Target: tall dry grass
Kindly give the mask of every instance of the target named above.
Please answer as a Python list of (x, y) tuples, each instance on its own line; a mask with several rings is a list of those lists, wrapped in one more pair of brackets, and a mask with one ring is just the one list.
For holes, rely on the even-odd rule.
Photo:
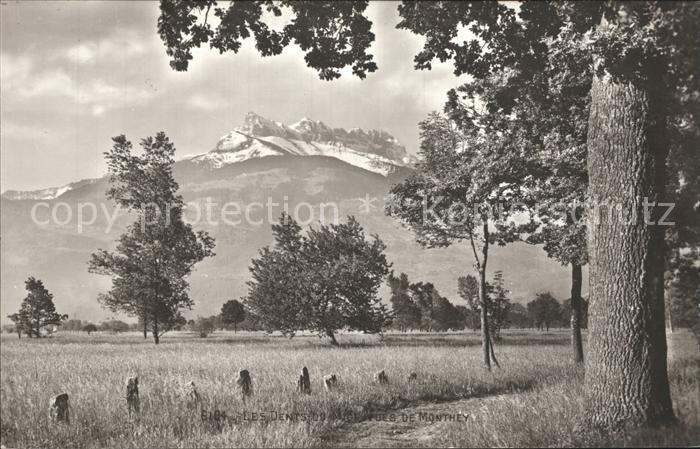
[[(440, 435), (436, 444), (445, 446), (564, 445), (580, 408), (582, 370), (571, 365), (566, 333), (543, 336), (526, 333), (507, 335), (498, 352), (503, 369), (488, 373), (481, 368), (477, 335), (436, 335), (388, 336), (382, 343), (374, 337), (343, 337), (343, 348), (330, 348), (313, 336), (288, 340), (248, 334), (219, 334), (216, 338), (200, 339), (185, 335), (173, 335), (158, 346), (134, 336), (60, 335), (50, 339), (32, 340), (3, 335), (0, 347), (0, 442), (7, 447), (301, 447), (324, 445), (323, 437), (346, 422), (365, 419), (373, 412), (400, 408), (422, 400), (448, 400), (516, 392), (479, 413), (467, 432), (462, 424)], [(675, 337), (671, 374), (678, 413), (689, 425), (698, 427), (698, 404), (682, 397), (698, 389), (698, 356), (687, 334)], [(229, 420), (202, 419), (202, 411), (189, 409), (181, 395), (182, 385), (193, 380), (202, 398), (203, 410), (225, 412)], [(49, 398), (64, 391), (70, 395), (71, 421), (68, 425), (51, 423), (47, 414)], [(125, 378), (139, 375), (142, 412), (138, 418), (129, 417), (125, 401)], [(234, 386), (238, 370), (245, 368), (251, 372), (255, 394), (245, 404)], [(295, 391), (295, 381), (302, 366), (310, 368), (313, 395), (301, 395)], [(338, 391), (325, 392), (320, 379), (330, 371), (340, 376)], [(390, 386), (381, 386), (371, 381), (373, 374), (382, 368), (389, 374)], [(411, 384), (406, 377), (416, 371), (419, 381)], [(288, 416), (284, 419), (268, 419), (274, 413)]]

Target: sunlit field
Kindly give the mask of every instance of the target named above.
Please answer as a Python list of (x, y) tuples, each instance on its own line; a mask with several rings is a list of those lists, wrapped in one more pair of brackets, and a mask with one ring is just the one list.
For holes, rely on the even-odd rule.
[[(467, 423), (443, 423), (431, 442), (415, 441), (415, 445), (464, 446), (602, 445), (611, 442), (622, 445), (687, 445), (700, 443), (700, 358), (696, 341), (686, 331), (670, 335), (670, 374), (674, 405), (680, 423), (678, 427), (604, 439), (576, 432), (582, 401), (583, 370), (572, 365), (566, 330), (548, 333), (510, 331), (496, 349), (502, 369), (487, 373), (480, 365), (479, 335), (473, 333), (388, 335), (382, 340), (375, 336), (341, 335), (341, 348), (332, 348), (324, 341), (310, 335), (288, 339), (248, 333), (216, 333), (204, 340), (188, 333), (169, 333), (158, 347), (136, 334), (60, 334), (37, 341), (4, 334), (1, 341), (1, 443), (6, 447), (309, 447), (343, 443), (334, 436), (350, 423), (367, 420), (375, 414), (431, 402), (475, 398)], [(49, 398), (64, 391), (70, 395), (70, 423), (51, 423), (48, 413)], [(125, 396), (125, 378), (139, 376), (142, 413), (129, 417)], [(235, 385), (239, 369), (250, 370), (255, 394), (244, 402)], [(296, 393), (295, 382), (303, 365), (310, 370), (312, 395)], [(183, 395), (183, 385), (193, 380), (201, 397), (200, 406), (190, 407)], [(340, 378), (337, 391), (326, 392), (322, 385), (322, 375), (335, 372)], [(387, 386), (374, 381), (375, 372), (384, 369), (390, 380)], [(418, 374), (415, 383), (407, 380), (411, 372)]]

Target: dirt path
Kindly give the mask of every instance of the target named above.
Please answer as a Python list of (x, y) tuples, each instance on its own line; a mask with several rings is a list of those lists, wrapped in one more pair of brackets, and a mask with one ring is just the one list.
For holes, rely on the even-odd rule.
[(467, 427), (473, 424), (474, 415), (480, 409), (495, 401), (503, 400), (506, 395), (483, 397), (436, 403), (420, 403), (401, 409), (374, 414), (371, 419), (355, 423), (347, 424), (324, 437), (324, 444), (328, 447), (433, 447), (437, 442), (437, 438), (448, 430), (453, 431), (455, 427), (460, 426)]

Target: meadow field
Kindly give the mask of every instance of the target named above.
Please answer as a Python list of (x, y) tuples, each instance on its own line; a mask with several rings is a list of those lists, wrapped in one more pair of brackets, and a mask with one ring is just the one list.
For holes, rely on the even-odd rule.
[[(0, 441), (4, 447), (122, 447), (315, 447), (351, 445), (358, 441), (370, 446), (481, 447), (497, 446), (638, 445), (686, 446), (700, 443), (700, 358), (697, 342), (689, 333), (682, 331), (669, 335), (669, 367), (674, 406), (680, 422), (678, 426), (632, 434), (602, 437), (578, 431), (582, 404), (583, 369), (572, 365), (567, 330), (547, 332), (508, 331), (496, 349), (502, 369), (486, 372), (480, 364), (479, 336), (474, 333), (386, 335), (384, 339), (361, 335), (340, 335), (341, 348), (333, 348), (314, 336), (298, 336), (291, 340), (262, 334), (217, 332), (204, 340), (188, 333), (169, 333), (158, 346), (136, 334), (75, 334), (64, 332), (50, 338), (17, 340), (16, 335), (2, 334), (0, 389), (1, 418)], [(421, 438), (399, 440), (373, 439), (372, 421), (386, 421), (390, 413), (423, 409), (458, 410), (463, 418), (423, 424)], [(48, 414), (49, 398), (64, 391), (70, 395), (71, 417), (69, 424), (51, 423)], [(142, 413), (129, 417), (125, 397), (125, 378), (139, 376)], [(244, 402), (234, 384), (240, 369), (250, 370), (255, 394)], [(309, 368), (313, 393), (306, 396), (295, 391), (295, 382), (302, 365)], [(201, 397), (200, 407), (190, 407), (182, 396), (183, 386), (193, 380)], [(322, 386), (322, 375), (335, 372), (340, 378), (338, 389), (327, 393)], [(372, 376), (382, 368), (389, 375), (389, 385), (379, 385)], [(411, 372), (418, 374), (415, 383), (407, 380)]]

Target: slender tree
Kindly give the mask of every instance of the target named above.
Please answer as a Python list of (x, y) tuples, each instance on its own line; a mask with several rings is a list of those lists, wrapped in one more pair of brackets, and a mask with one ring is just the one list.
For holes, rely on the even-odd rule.
[(483, 355), (484, 365), (490, 370), (492, 361), (497, 364), (491, 341), (489, 320), (491, 315), (486, 277), (490, 244), (504, 245), (517, 239), (514, 224), (507, 219), (521, 210), (519, 200), (526, 190), (527, 162), (511, 155), (506, 165), (502, 156), (509, 138), (507, 133), (496, 134), (484, 133), (482, 128), (463, 122), (464, 126), (458, 126), (454, 120), (433, 112), (421, 124), (421, 154), (423, 158), (416, 173), (391, 189), (391, 198), (386, 207), (387, 214), (395, 217), (415, 232), (417, 241), (426, 247), (442, 247), (461, 241), (467, 241), (471, 250), (478, 279)]
[(542, 245), (549, 256), (572, 268), (572, 296), (575, 306), (572, 310), (572, 343), (575, 362), (582, 363), (583, 357), (580, 327), (580, 302), (582, 282), (582, 266), (587, 263), (584, 205), (588, 183), (586, 161), (586, 124), (589, 110), (591, 77), (589, 66), (590, 55), (570, 55), (570, 50), (560, 43), (549, 57), (541, 58), (534, 72), (527, 67), (505, 70), (501, 74), (484, 76), (448, 92), (446, 110), (460, 127), (495, 134), (508, 133), (510, 139), (503, 144), (511, 146), (510, 151), (502, 151), (499, 155), (501, 165), (527, 165), (528, 194), (519, 198), (531, 216), (530, 222), (519, 226), (517, 233), (524, 242)]
[(589, 68), (590, 56), (559, 42), (542, 62), (539, 70), (529, 73), (527, 68), (509, 71), (498, 77), (489, 76), (450, 91), (448, 104), (452, 114), (469, 122), (488, 122), (492, 133), (507, 128), (514, 137), (511, 141), (512, 152), (504, 152), (504, 158), (528, 159), (530, 181), (527, 196), (520, 198), (526, 202), (531, 221), (518, 227), (518, 232), (526, 243), (542, 245), (548, 256), (571, 268), (571, 320), (573, 356), (575, 363), (584, 363), (581, 329), (582, 268), (587, 262), (585, 202), (588, 185), (586, 160), (587, 118), (589, 113), (591, 76)]
[(181, 321), (180, 309), (192, 307), (193, 303), (188, 294), (189, 286), (187, 279), (197, 262), (213, 255), (214, 240), (204, 231), (194, 232), (191, 226), (183, 221), (183, 198), (177, 194), (178, 186), (172, 175), (175, 148), (163, 132), (142, 140), (143, 155), (132, 154), (132, 144), (123, 135), (113, 138), (114, 145), (111, 151), (105, 153), (110, 174), (110, 186), (106, 196), (136, 214), (138, 218), (118, 240), (116, 250), (112, 252), (100, 249), (92, 255), (89, 265), (89, 272), (112, 276), (112, 289), (98, 298), (102, 305), (113, 311), (121, 311), (140, 319), (144, 327), (144, 336), (149, 326), (157, 345), (161, 336)]

